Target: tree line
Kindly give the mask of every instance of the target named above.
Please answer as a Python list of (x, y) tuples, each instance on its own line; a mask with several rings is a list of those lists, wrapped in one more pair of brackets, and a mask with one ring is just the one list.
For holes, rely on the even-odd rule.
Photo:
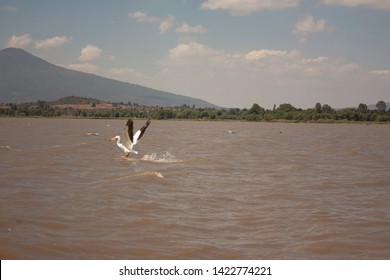
[(98, 108), (95, 102), (91, 102), (87, 108), (80, 108), (73, 106), (58, 106), (52, 103), (37, 100), (39, 101), (32, 103), (23, 103), (17, 104), (13, 103), (3, 104), (0, 108), (0, 116), (19, 117), (66, 117), (89, 118), (148, 118), (162, 120), (176, 119), (201, 120), (228, 120), (251, 121), (279, 121), (304, 122), (343, 122), (347, 121), (370, 122), (390, 122), (390, 111), (384, 101), (378, 101), (375, 109), (370, 110), (366, 104), (361, 103), (355, 108), (335, 109), (326, 104), (316, 103), (313, 108), (303, 109), (297, 108), (290, 104), (285, 103), (271, 109), (266, 109), (255, 103), (250, 109), (230, 108), (196, 108), (192, 106), (185, 105), (173, 107), (145, 106), (134, 104), (112, 103), (110, 108)]

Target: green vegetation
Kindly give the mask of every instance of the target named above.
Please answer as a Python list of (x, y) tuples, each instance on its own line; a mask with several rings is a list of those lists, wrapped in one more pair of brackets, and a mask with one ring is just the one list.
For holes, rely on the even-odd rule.
[(95, 99), (75, 97), (68, 97), (51, 103), (39, 100), (33, 103), (9, 104), (0, 105), (0, 116), (21, 117), (33, 117), (37, 116), (50, 117), (72, 117), (95, 118), (126, 118), (131, 117), (135, 118), (170, 119), (213, 120), (265, 121), (313, 122), (390, 122), (390, 111), (384, 101), (378, 101), (374, 110), (370, 110), (367, 105), (360, 103), (357, 108), (349, 108), (337, 110), (326, 104), (322, 106), (319, 102), (311, 108), (303, 110), (295, 107), (290, 104), (282, 104), (271, 110), (266, 109), (255, 103), (250, 109), (228, 108), (197, 108), (186, 105), (171, 107), (149, 106), (144, 106), (136, 104), (112, 103), (108, 103)]

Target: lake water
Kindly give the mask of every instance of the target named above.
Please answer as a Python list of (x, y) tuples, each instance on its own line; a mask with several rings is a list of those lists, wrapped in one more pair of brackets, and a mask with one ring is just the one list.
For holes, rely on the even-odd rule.
[[(390, 259), (390, 125), (340, 124), (305, 124), (224, 122), (153, 121), (136, 148), (140, 155), (130, 155), (129, 159), (121, 159), (122, 151), (107, 139), (122, 132), (126, 120), (20, 119), (1, 118), (0, 124), (0, 259)], [(135, 129), (141, 127), (145, 121), (135, 120)]]

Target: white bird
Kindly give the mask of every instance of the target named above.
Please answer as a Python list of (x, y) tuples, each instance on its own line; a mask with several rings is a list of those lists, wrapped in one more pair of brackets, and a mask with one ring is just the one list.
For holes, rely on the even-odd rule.
[(112, 138), (111, 141), (116, 141), (118, 147), (124, 151), (125, 152), (125, 156), (123, 157), (127, 158), (131, 152), (132, 153), (138, 154), (138, 152), (134, 150), (133, 151), (133, 146), (136, 145), (141, 138), (145, 132), (146, 128), (148, 127), (151, 122), (149, 118), (144, 125), (144, 126), (133, 135), (133, 120), (129, 119), (126, 124), (126, 126), (124, 129), (125, 143), (120, 143), (121, 137), (118, 135)]

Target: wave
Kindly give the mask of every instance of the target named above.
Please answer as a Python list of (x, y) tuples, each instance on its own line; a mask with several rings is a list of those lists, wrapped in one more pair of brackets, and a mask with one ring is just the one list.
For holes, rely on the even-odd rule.
[(0, 147), (1, 148), (11, 150), (21, 152), (19, 151), (23, 151), (21, 149), (17, 149), (10, 147), (12, 146), (7, 145), (3, 146), (2, 144)]
[(159, 178), (164, 178), (163, 174), (161, 172), (149, 171), (144, 171), (146, 172), (142, 172), (129, 175), (118, 177), (109, 177), (106, 179), (118, 181), (126, 180), (132, 178), (142, 177), (155, 176)]

